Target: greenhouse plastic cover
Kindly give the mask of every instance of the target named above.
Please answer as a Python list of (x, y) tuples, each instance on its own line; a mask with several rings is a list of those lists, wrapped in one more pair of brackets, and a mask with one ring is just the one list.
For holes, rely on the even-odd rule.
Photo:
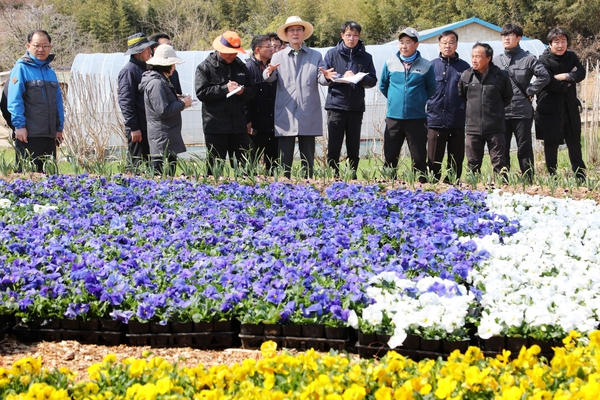
[[(78, 74), (89, 77), (97, 86), (97, 95), (109, 98), (114, 98), (117, 88), (117, 78), (120, 71), (129, 58), (122, 53), (98, 54), (77, 54), (71, 69), (71, 79)], [(366, 102), (367, 108), (363, 118), (362, 131), (362, 139), (366, 139), (383, 136), (386, 107), (386, 99), (378, 89), (379, 81), (376, 87), (366, 90)], [(186, 62), (177, 66), (183, 92), (191, 95), (195, 99), (194, 79), (196, 68), (212, 51), (177, 51), (177, 55)], [(201, 105), (186, 109), (183, 113), (183, 124), (182, 135), (186, 144), (203, 144)], [(387, 44), (366, 46), (366, 50), (373, 56), (376, 71), (379, 79), (385, 61), (394, 56), (398, 51), (397, 42)], [(519, 43), (523, 49), (539, 57), (546, 47), (540, 40), (523, 40)], [(418, 48), (422, 57), (430, 60), (439, 56), (439, 44), (429, 44), (421, 43)], [(470, 64), (470, 54), (474, 43), (465, 43), (459, 42), (457, 53)], [(95, 112), (107, 114), (104, 119), (117, 119), (122, 117), (113, 112), (109, 112), (101, 105), (105, 102), (98, 102)], [(501, 54), (504, 50), (501, 41), (488, 42), (494, 50), (494, 54)], [(68, 99), (74, 103), (73, 111), (79, 109), (77, 103), (87, 101), (79, 97), (74, 98), (69, 90)], [(320, 86), (321, 102), (324, 107), (328, 87)], [(330, 48), (314, 48), (324, 55)], [(326, 134), (326, 116), (323, 108), (324, 134)], [(118, 135), (111, 144), (119, 144)], [(240, 54), (240, 58), (244, 59), (248, 57)], [(85, 128), (81, 127), (80, 132), (84, 133)]]

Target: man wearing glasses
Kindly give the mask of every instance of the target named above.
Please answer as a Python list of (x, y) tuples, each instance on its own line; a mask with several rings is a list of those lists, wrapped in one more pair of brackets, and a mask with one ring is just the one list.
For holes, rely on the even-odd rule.
[(263, 72), (269, 64), (274, 51), (273, 42), (268, 35), (261, 34), (253, 37), (251, 44), (252, 53), (246, 61), (246, 65), (257, 88), (257, 93), (255, 97), (245, 103), (248, 131), (251, 141), (251, 156), (252, 160), (262, 156), (268, 173), (272, 172), (273, 165), (278, 156), (278, 147), (277, 140), (274, 135), (274, 110), (276, 91), (276, 82), (266, 82), (263, 78)]
[(465, 154), (465, 105), (458, 92), (458, 85), (462, 72), (470, 67), (468, 63), (460, 58), (457, 52), (458, 42), (458, 34), (452, 30), (443, 31), (439, 38), (440, 57), (431, 61), (436, 77), (436, 92), (427, 102), (428, 144), (428, 166), (438, 181), (441, 177), (441, 167), (447, 144), (448, 152), (447, 165), (448, 175), (444, 181), (453, 184), (460, 179), (462, 172), (462, 166)]
[[(522, 28), (516, 24), (509, 23), (504, 26), (501, 32), (502, 41), (505, 51), (494, 58), (494, 64), (508, 72), (514, 94), (510, 103), (505, 110), (505, 157), (510, 170), (510, 144), (514, 133), (517, 145), (517, 155), (522, 176), (531, 183), (534, 175), (534, 160), (531, 130), (534, 112), (532, 101), (533, 96), (540, 92), (550, 82), (550, 76), (544, 67), (535, 56), (522, 49), (519, 44), (523, 34)], [(530, 82), (535, 75), (536, 79)]]
[(362, 121), (365, 108), (365, 89), (374, 87), (377, 82), (376, 72), (371, 54), (366, 52), (364, 43), (360, 39), (362, 28), (356, 21), (346, 21), (341, 27), (341, 39), (336, 46), (328, 51), (324, 57), (325, 69), (333, 68), (338, 73), (338, 77), (350, 78), (360, 73), (367, 73), (358, 83), (331, 82), (329, 86), (325, 106), (327, 113), (328, 141), (327, 156), (329, 166), (334, 170), (336, 177), (339, 176), (339, 162), (342, 145), (345, 136), (347, 157), (353, 173), (353, 179), (357, 179)]
[(277, 33), (273, 32), (267, 34), (269, 37), (271, 44), (273, 47), (273, 54), (277, 53), (285, 48), (285, 45), (283, 41), (278, 37)]
[(21, 165), (21, 157), (33, 157), (37, 172), (43, 172), (44, 158), (49, 157), (56, 158), (56, 146), (63, 140), (64, 112), (61, 91), (57, 77), (49, 64), (55, 58), (51, 51), (52, 47), (50, 35), (44, 30), (36, 30), (28, 34), (26, 48), (26, 54), (18, 60), (10, 75), (8, 93), (7, 108), (11, 115), (11, 121), (15, 128), (15, 143), (18, 165)]

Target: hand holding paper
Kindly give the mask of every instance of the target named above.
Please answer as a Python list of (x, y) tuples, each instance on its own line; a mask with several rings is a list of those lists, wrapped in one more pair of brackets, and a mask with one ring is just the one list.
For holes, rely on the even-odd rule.
[(367, 73), (362, 72), (358, 72), (357, 74), (350, 76), (346, 76), (332, 80), (335, 82), (342, 83), (353, 83), (355, 84), (359, 82), (363, 79), (363, 77), (367, 75)]

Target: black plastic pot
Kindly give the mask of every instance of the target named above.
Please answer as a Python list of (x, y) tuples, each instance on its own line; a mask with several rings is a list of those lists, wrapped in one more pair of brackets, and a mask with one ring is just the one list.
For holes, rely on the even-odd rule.
[(453, 341), (443, 340), (442, 347), (443, 345), (443, 351), (446, 353), (451, 353), (456, 350), (458, 350), (462, 353), (463, 353), (468, 349), (470, 341), (469, 340), (463, 341)]
[(120, 332), (122, 328), (122, 322), (117, 320), (110, 320), (100, 319), (99, 324), (100, 330), (108, 332)]
[(348, 335), (348, 329), (345, 327), (325, 327), (325, 334), (326, 338), (331, 339), (347, 339)]
[(279, 324), (264, 324), (263, 327), (263, 334), (266, 336), (280, 336), (281, 334), (281, 325)]
[(305, 324), (307, 325), (302, 325), (302, 335), (303, 337), (314, 338), (323, 338), (324, 336), (324, 325), (320, 324)]
[(79, 328), (80, 330), (89, 331), (97, 331), (99, 328), (99, 320), (97, 319), (93, 319), (85, 321), (81, 320), (79, 324)]
[(203, 322), (193, 323), (193, 332), (203, 333), (204, 332), (213, 332), (214, 330), (214, 326), (213, 321), (209, 321), (211, 322)]
[(243, 335), (263, 335), (264, 325), (260, 324), (244, 324), (242, 323), (240, 327), (240, 333)]
[(420, 342), (421, 349), (422, 351), (437, 352), (441, 351), (442, 347), (442, 340), (438, 339), (428, 340), (430, 339), (425, 339), (421, 338), (421, 344)]
[(294, 337), (300, 337), (302, 333), (301, 334), (302, 330), (300, 325), (282, 325), (282, 334), (283, 336)]
[(173, 333), (189, 333), (193, 331), (193, 323), (191, 322), (172, 322), (171, 325), (171, 329)]
[(168, 333), (171, 331), (171, 327), (169, 321), (168, 323), (164, 325), (158, 322), (150, 322), (150, 329), (151, 333)]
[(523, 346), (527, 347), (528, 342), (527, 338), (521, 337), (506, 337), (506, 349), (510, 351), (514, 355), (518, 355), (518, 354)]
[(500, 353), (506, 348), (505, 340), (505, 336), (493, 336), (488, 339), (480, 339), (480, 346), (484, 351), (488, 351)]
[(150, 325), (148, 322), (130, 321), (129, 322), (127, 326), (129, 334), (143, 334), (148, 333), (150, 329)]

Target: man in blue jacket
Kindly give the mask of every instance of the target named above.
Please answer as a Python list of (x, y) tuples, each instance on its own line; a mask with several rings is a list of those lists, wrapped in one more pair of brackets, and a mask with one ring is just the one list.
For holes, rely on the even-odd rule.
[(365, 109), (365, 89), (373, 87), (377, 84), (376, 73), (371, 54), (366, 52), (364, 44), (360, 39), (362, 28), (356, 21), (346, 21), (341, 28), (341, 39), (336, 46), (328, 51), (324, 57), (325, 69), (333, 68), (342, 77), (348, 78), (361, 73), (367, 74), (357, 83), (332, 82), (329, 86), (325, 106), (327, 113), (328, 139), (327, 157), (329, 166), (334, 169), (335, 175), (339, 177), (339, 160), (343, 141), (345, 135), (347, 156), (353, 173), (353, 178), (356, 179), (359, 160), (360, 140), (362, 120)]
[(462, 174), (462, 166), (465, 154), (465, 104), (458, 92), (458, 85), (462, 72), (471, 67), (468, 63), (460, 58), (457, 52), (458, 40), (458, 34), (452, 30), (446, 30), (438, 37), (440, 52), (439, 57), (431, 62), (435, 72), (436, 82), (436, 92), (427, 102), (428, 142), (428, 166), (438, 181), (441, 177), (441, 167), (446, 147), (448, 148), (447, 169), (452, 177), (447, 176), (445, 180), (449, 184), (459, 180)]
[(56, 157), (56, 145), (63, 140), (64, 112), (61, 91), (57, 77), (49, 64), (54, 59), (54, 55), (50, 54), (52, 47), (50, 34), (43, 30), (36, 30), (28, 34), (26, 48), (26, 54), (18, 60), (10, 75), (8, 92), (7, 107), (11, 115), (11, 122), (15, 129), (15, 145), (17, 152), (17, 160), (21, 157), (27, 157), (27, 152), (33, 158), (38, 172), (43, 172), (44, 156)]
[(142, 78), (142, 74), (147, 70), (146, 62), (152, 57), (152, 46), (155, 42), (148, 40), (145, 34), (141, 32), (128, 37), (128, 48), (125, 54), (130, 56), (130, 59), (120, 71), (118, 77), (118, 94), (119, 104), (124, 118), (124, 122), (128, 144), (128, 162), (133, 170), (137, 169), (144, 160), (148, 161), (150, 152), (147, 134), (147, 128), (144, 98), (143, 94), (138, 88)]
[(422, 57), (417, 50), (419, 42), (419, 34), (415, 29), (409, 27), (399, 33), (399, 51), (396, 56), (386, 61), (381, 75), (380, 90), (387, 99), (386, 125), (384, 135), (384, 149), (385, 165), (395, 171), (397, 167), (401, 148), (406, 138), (413, 163), (413, 169), (422, 183), (426, 182), (427, 132), (427, 116), (425, 107), (428, 99), (434, 94), (436, 89), (435, 74), (430, 62)]

